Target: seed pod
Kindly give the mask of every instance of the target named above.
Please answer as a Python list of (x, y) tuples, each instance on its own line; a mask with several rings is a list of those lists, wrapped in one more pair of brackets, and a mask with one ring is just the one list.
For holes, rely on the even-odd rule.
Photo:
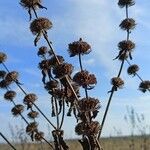
[(39, 113), (36, 111), (32, 111), (28, 113), (28, 116), (30, 119), (34, 119), (38, 117)]
[(44, 133), (42, 132), (37, 132), (34, 137), (36, 141), (41, 141), (43, 139), (44, 135)]
[(120, 8), (121, 7), (122, 8), (126, 6), (133, 6), (135, 4), (134, 0), (119, 0), (118, 4)]
[(136, 24), (134, 19), (130, 18), (127, 18), (123, 20), (120, 25), (119, 25), (121, 29), (126, 30), (131, 30), (135, 28)]
[(2, 63), (6, 61), (7, 57), (7, 55), (5, 53), (1, 52), (0, 53), (0, 63)]
[(118, 88), (122, 88), (124, 84), (124, 82), (121, 78), (117, 77), (115, 77), (111, 79), (111, 83), (114, 87)]
[(7, 73), (5, 72), (7, 71), (1, 70), (0, 71), (0, 79), (4, 79)]
[(43, 56), (48, 52), (48, 48), (44, 46), (43, 46), (39, 48), (37, 55), (39, 56)]
[(86, 42), (82, 41), (81, 37), (79, 40), (80, 41), (76, 41), (74, 42), (69, 44), (68, 46), (69, 48), (68, 47), (68, 51), (70, 55), (70, 57), (72, 57), (80, 54), (84, 55), (82, 54), (89, 54), (91, 51), (91, 46)]
[(54, 89), (58, 87), (58, 81), (52, 80), (48, 82), (47, 82), (45, 86), (45, 89), (49, 91)]
[[(53, 56), (49, 59), (50, 65), (54, 67), (58, 65), (58, 63), (55, 57), (56, 56)], [(58, 59), (60, 64), (61, 64), (65, 61), (64, 60), (63, 56), (57, 55), (57, 59)]]
[(20, 5), (26, 9), (29, 9), (33, 7), (35, 10), (38, 6), (38, 4), (41, 4), (41, 0), (21, 0), (20, 3)]
[(35, 102), (37, 99), (37, 98), (36, 94), (32, 93), (28, 94), (25, 96), (23, 102), (24, 100), (24, 104), (28, 104), (31, 103), (31, 104)]
[(38, 124), (35, 122), (30, 123), (28, 126), (27, 124), (26, 131), (28, 134), (33, 134), (31, 133), (37, 131)]
[(12, 101), (16, 96), (16, 92), (14, 91), (8, 91), (4, 94), (4, 98), (7, 100)]
[(133, 42), (129, 40), (127, 41), (128, 40), (124, 40), (118, 43), (118, 45), (119, 50), (121, 50), (131, 52), (135, 47), (135, 43), (133, 43)]
[(51, 67), (49, 60), (42, 60), (39, 64), (39, 68), (42, 70), (49, 70)]
[(139, 71), (139, 69), (138, 65), (134, 64), (135, 65), (130, 65), (132, 66), (128, 67), (127, 72), (129, 75), (134, 75), (138, 72), (136, 71)]
[(52, 22), (46, 18), (41, 18), (43, 17), (36, 19), (30, 24), (30, 28), (31, 32), (35, 35), (41, 33), (43, 29), (45, 31), (46, 31), (50, 29), (51, 27), (52, 29)]
[(0, 88), (5, 89), (6, 87), (6, 90), (11, 83), (5, 80), (1, 80), (0, 83)]
[(16, 105), (15, 107), (13, 107), (11, 111), (14, 116), (16, 117), (21, 114), (24, 110), (24, 106), (20, 104)]
[(150, 81), (148, 80), (144, 80), (146, 81), (142, 81), (139, 86), (139, 90), (140, 90), (144, 93), (148, 90), (150, 90)]
[(10, 72), (6, 75), (5, 80), (8, 82), (13, 82), (17, 80), (19, 75), (19, 73), (15, 71), (11, 71), (13, 72)]

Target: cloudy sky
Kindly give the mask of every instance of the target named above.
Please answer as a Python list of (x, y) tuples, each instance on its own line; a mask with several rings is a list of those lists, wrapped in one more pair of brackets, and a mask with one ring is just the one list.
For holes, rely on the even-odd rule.
[[(84, 67), (97, 76), (98, 83), (94, 90), (90, 92), (90, 95), (100, 99), (102, 107), (96, 120), (101, 120), (104, 112), (109, 95), (107, 92), (111, 89), (110, 79), (117, 74), (120, 64), (118, 61), (113, 61), (113, 58), (118, 54), (117, 43), (120, 41), (125, 39), (126, 33), (119, 29), (118, 25), (120, 24), (121, 20), (125, 18), (125, 9), (120, 9), (117, 5), (118, 1), (114, 0), (62, 0), (64, 1), (57, 0), (53, 1), (43, 0), (43, 5), (49, 9), (47, 10), (42, 10), (38, 11), (38, 15), (42, 17), (48, 17), (53, 23), (53, 27), (51, 31), (49, 31), (49, 37), (52, 42), (57, 54), (63, 55), (66, 60), (75, 65), (75, 71), (79, 69), (75, 58), (70, 59), (67, 52), (68, 44), (79, 39), (81, 37), (92, 46), (92, 52), (83, 58)], [(38, 69), (38, 65), (39, 59), (36, 54), (38, 47), (44, 44), (44, 40), (40, 40), (36, 49), (33, 44), (34, 37), (29, 30), (29, 17), (26, 10), (23, 9), (19, 4), (19, 0), (10, 1), (10, 0), (1, 1), (0, 10), (0, 50), (8, 54), (8, 60), (5, 64), (12, 70), (17, 70), (20, 74), (20, 82), (25, 84), (23, 86), (27, 92), (34, 92), (38, 95), (39, 99), (37, 103), (42, 110), (50, 117), (50, 105), (49, 98), (46, 92), (43, 88), (40, 71)], [(113, 128), (114, 127), (122, 130), (123, 134), (129, 134), (130, 130), (124, 120), (124, 116), (126, 113), (126, 106), (133, 106), (138, 113), (143, 113), (146, 118), (146, 122), (150, 124), (150, 120), (149, 116), (150, 110), (150, 97), (148, 92), (144, 94), (137, 89), (140, 82), (137, 77), (133, 78), (127, 75), (126, 70), (128, 66), (126, 63), (121, 77), (125, 80), (125, 85), (123, 89), (118, 91), (114, 96), (112, 102), (103, 132), (103, 136), (115, 135)], [(143, 79), (148, 80), (150, 76), (149, 68), (150, 58), (150, 41), (149, 43), (150, 35), (150, 17), (149, 13), (150, 3), (148, 0), (136, 0), (136, 5), (129, 9), (129, 15), (135, 19), (137, 23), (136, 29), (132, 33), (131, 38), (136, 44), (136, 48), (133, 53), (133, 58), (132, 63), (137, 63), (140, 67), (139, 73)], [(12, 105), (3, 100), (3, 95), (6, 91), (1, 90), (0, 113), (1, 122), (0, 129), (5, 135), (10, 136), (10, 130), (5, 130), (10, 122), (15, 125), (20, 123), (22, 119), (12, 117), (10, 110), (11, 110)], [(72, 118), (66, 121), (63, 129), (67, 128), (66, 137), (69, 138), (74, 138), (75, 136), (73, 128), (76, 124), (75, 120)], [(42, 122), (39, 125), (42, 130), (47, 131), (47, 123), (44, 123), (44, 120), (41, 116), (38, 121)], [(14, 87), (18, 92), (18, 97), (16, 102), (22, 102), (23, 97), (20, 91), (15, 87)]]

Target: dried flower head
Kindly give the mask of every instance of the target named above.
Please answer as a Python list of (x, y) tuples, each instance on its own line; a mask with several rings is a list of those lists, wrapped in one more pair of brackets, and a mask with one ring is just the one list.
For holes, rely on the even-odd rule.
[(34, 119), (38, 117), (39, 113), (36, 111), (32, 111), (27, 114), (30, 119)]
[(58, 81), (54, 80), (50, 80), (52, 81), (47, 82), (45, 86), (45, 89), (49, 91), (57, 88), (58, 86)]
[(42, 60), (39, 64), (39, 68), (42, 70), (49, 70), (51, 67), (49, 60)]
[(122, 8), (126, 6), (133, 6), (135, 4), (134, 0), (119, 0), (118, 4), (120, 8), (121, 7)]
[(138, 72), (136, 71), (139, 71), (139, 69), (138, 65), (134, 64), (135, 65), (130, 65), (132, 66), (128, 67), (127, 71), (129, 75), (134, 75)]
[(5, 80), (1, 80), (0, 83), (0, 88), (5, 89), (9, 88), (8, 87), (11, 83), (7, 81), (4, 79)]
[(80, 38), (79, 41), (75, 41), (75, 42), (69, 44), (68, 47), (69, 45), (68, 51), (70, 55), (70, 57), (72, 57), (80, 54), (84, 55), (82, 54), (89, 54), (91, 51), (91, 46), (86, 42), (82, 41), (82, 38)]
[(40, 3), (41, 5), (41, 0), (21, 0), (20, 3), (20, 5), (27, 9), (33, 8), (32, 7), (36, 9), (37, 8)]
[(37, 99), (37, 98), (36, 94), (32, 93), (28, 94), (25, 96), (23, 102), (24, 100), (24, 104), (30, 104), (31, 102), (31, 104), (35, 102)]
[(7, 55), (5, 53), (1, 52), (0, 53), (0, 63), (2, 63), (6, 61), (7, 57)]
[(7, 73), (5, 72), (7, 71), (1, 70), (0, 71), (0, 79), (4, 79)]
[(113, 77), (111, 80), (111, 84), (116, 88), (122, 88), (124, 84), (124, 82), (121, 78), (117, 77)]
[(124, 40), (120, 42), (119, 41), (118, 46), (119, 50), (126, 51), (127, 51), (131, 52), (135, 47), (135, 43), (131, 42), (133, 41), (128, 40)]
[(45, 46), (43, 46), (39, 48), (37, 55), (39, 56), (43, 56), (48, 52), (48, 48)]
[(136, 24), (134, 19), (130, 18), (127, 18), (123, 20), (120, 25), (119, 25), (121, 29), (126, 30), (131, 30), (135, 28)]
[(7, 100), (12, 101), (16, 96), (16, 92), (14, 91), (8, 91), (4, 94), (4, 98)]
[(89, 97), (88, 99), (86, 98), (84, 98), (79, 101), (78, 102), (79, 110), (82, 112), (92, 112), (97, 110), (100, 109), (101, 105), (100, 107), (100, 103), (98, 99), (93, 98)]
[(86, 88), (90, 89), (94, 87), (94, 86), (97, 82), (96, 78), (94, 74), (91, 74), (87, 71), (86, 70), (78, 72), (74, 75), (73, 80), (75, 82), (84, 88)]
[(11, 71), (13, 72), (10, 72), (6, 75), (5, 80), (8, 82), (13, 82), (17, 80), (19, 76), (19, 73), (15, 71)]
[(62, 78), (66, 75), (71, 75), (71, 74), (73, 70), (73, 66), (72, 65), (67, 63), (65, 63), (58, 65), (55, 67), (54, 66), (53, 73), (55, 76), (55, 78)]
[(148, 80), (144, 80), (146, 81), (142, 81), (139, 86), (139, 90), (141, 90), (144, 94), (148, 89), (150, 92), (150, 81)]
[(11, 111), (13, 115), (17, 117), (19, 115), (24, 111), (24, 106), (20, 104), (16, 105), (15, 107), (13, 107)]
[(44, 133), (42, 132), (37, 132), (34, 136), (34, 137), (36, 141), (41, 141), (43, 139), (44, 135)]
[(29, 124), (28, 124), (26, 128), (26, 132), (29, 134), (32, 134), (32, 132), (36, 132), (37, 130), (38, 125), (37, 122), (33, 122)]
[[(55, 57), (56, 56), (53, 56), (49, 59), (50, 65), (54, 67), (54, 66), (58, 65), (58, 63)], [(58, 59), (60, 64), (64, 62), (64, 60), (63, 56), (57, 55), (57, 59)]]
[(99, 122), (95, 121), (91, 121), (90, 123), (86, 123), (84, 122), (78, 123), (76, 127), (75, 128), (75, 132), (79, 135), (97, 135), (101, 127), (100, 126)]
[(40, 33), (44, 30), (45, 31), (50, 30), (48, 29), (52, 28), (52, 22), (46, 18), (37, 18), (39, 19), (35, 19), (30, 25), (30, 28), (31, 32), (35, 35)]

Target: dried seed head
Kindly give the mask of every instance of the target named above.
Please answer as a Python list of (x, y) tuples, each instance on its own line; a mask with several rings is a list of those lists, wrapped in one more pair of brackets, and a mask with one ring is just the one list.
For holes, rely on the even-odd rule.
[(25, 96), (23, 102), (24, 100), (24, 104), (30, 104), (31, 102), (31, 104), (35, 102), (37, 99), (37, 98), (36, 94), (32, 93), (28, 94)]
[(19, 115), (24, 111), (24, 106), (20, 104), (16, 105), (15, 107), (13, 107), (11, 111), (13, 115), (17, 117)]
[(38, 124), (35, 122), (31, 122), (33, 123), (28, 124), (26, 128), (26, 132), (29, 134), (33, 134), (31, 133), (37, 131)]
[(100, 126), (99, 122), (95, 121), (91, 121), (90, 123), (86, 123), (84, 122), (78, 123), (76, 127), (75, 128), (75, 132), (79, 135), (97, 135), (101, 127)]
[(124, 82), (121, 78), (117, 77), (115, 77), (111, 79), (111, 83), (114, 87), (118, 88), (122, 88), (124, 84)]
[(28, 113), (28, 116), (30, 119), (34, 119), (38, 117), (39, 113), (36, 111), (32, 111)]
[(5, 78), (6, 81), (9, 82), (13, 82), (17, 80), (19, 75), (19, 73), (15, 71), (11, 71), (13, 72), (8, 73)]
[(127, 70), (128, 74), (130, 75), (134, 75), (138, 72), (136, 71), (139, 71), (139, 69), (138, 65), (134, 64), (135, 65), (131, 65)]
[(44, 133), (42, 132), (37, 132), (34, 137), (36, 141), (41, 141), (43, 139), (44, 135)]
[(150, 81), (148, 80), (144, 80), (146, 81), (142, 81), (139, 86), (139, 90), (140, 90), (144, 93), (148, 90), (150, 90)]
[(100, 103), (98, 99), (92, 98), (90, 97), (87, 99), (88, 98), (84, 98), (79, 101), (78, 102), (79, 110), (82, 112), (93, 112), (99, 109), (100, 109), (101, 105), (100, 107)]
[(42, 30), (46, 31), (50, 29), (51, 27), (52, 29), (52, 22), (50, 21), (46, 18), (37, 18), (39, 19), (35, 19), (30, 25), (30, 28), (31, 32), (35, 35), (42, 32)]
[(73, 78), (74, 83), (75, 82), (84, 88), (89, 88), (87, 87), (91, 88), (93, 88), (91, 87), (97, 83), (97, 82), (96, 78), (94, 74), (89, 74), (89, 72), (85, 70), (83, 71), (81, 71), (75, 74)]
[(119, 0), (118, 4), (120, 8), (121, 7), (122, 8), (126, 6), (133, 6), (135, 4), (134, 0)]
[(48, 48), (44, 46), (43, 46), (39, 48), (37, 55), (39, 56), (43, 56), (48, 52)]
[(6, 90), (11, 83), (5, 80), (1, 80), (0, 83), (0, 88), (5, 89), (6, 87)]
[(45, 86), (45, 89), (49, 91), (57, 88), (58, 86), (58, 81), (54, 80), (50, 80), (52, 81), (47, 82)]
[(119, 50), (127, 51), (131, 52), (135, 47), (135, 43), (133, 43), (133, 42), (129, 40), (127, 41), (128, 40), (124, 40), (120, 42), (119, 41), (118, 46)]
[(135, 28), (136, 24), (134, 19), (130, 18), (127, 18), (123, 20), (120, 25), (119, 25), (121, 29), (126, 30), (131, 30)]
[[(51, 57), (49, 61), (51, 66), (53, 66), (53, 67), (58, 65), (58, 63), (54, 55), (53, 57)], [(60, 64), (64, 62), (64, 60), (63, 56), (57, 55), (57, 59), (58, 59)]]
[(42, 70), (49, 70), (51, 67), (49, 60), (42, 60), (39, 64), (39, 68)]
[(89, 54), (91, 51), (91, 46), (86, 42), (82, 41), (81, 37), (79, 41), (74, 41), (76, 42), (71, 43), (68, 45), (69, 47), (68, 51), (70, 55), (70, 57), (76, 56), (76, 55), (80, 54), (84, 55), (82, 54)]
[(73, 66), (72, 65), (67, 63), (63, 63), (63, 64), (58, 65), (53, 69), (53, 73), (55, 76), (55, 78), (62, 78), (66, 75), (71, 75), (71, 74), (73, 70)]
[(50, 90), (49, 93), (53, 96), (58, 99), (60, 99), (64, 98), (65, 94), (64, 90), (62, 89), (55, 89), (55, 90), (51, 92)]
[(0, 79), (4, 79), (7, 73), (5, 72), (7, 71), (1, 70), (0, 71)]
[(38, 4), (41, 4), (41, 0), (21, 0), (20, 3), (21, 6), (27, 9), (33, 8), (32, 7), (36, 9), (38, 6)]
[(0, 63), (2, 63), (6, 61), (7, 57), (7, 55), (5, 53), (1, 52), (0, 53)]
[(4, 98), (7, 100), (12, 101), (16, 96), (16, 92), (14, 91), (8, 91), (4, 94)]

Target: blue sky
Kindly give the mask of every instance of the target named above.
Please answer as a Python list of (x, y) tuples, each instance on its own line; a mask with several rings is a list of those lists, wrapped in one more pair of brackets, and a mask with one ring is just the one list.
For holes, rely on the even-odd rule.
[[(67, 61), (76, 65), (75, 72), (78, 68), (76, 61), (77, 58), (70, 59), (67, 52), (68, 44), (79, 39), (81, 37), (92, 46), (92, 52), (83, 58), (84, 67), (91, 72), (96, 74), (98, 83), (94, 90), (89, 93), (93, 96), (100, 99), (102, 107), (96, 120), (101, 120), (109, 95), (107, 93), (110, 89), (110, 79), (117, 74), (118, 69), (120, 65), (120, 62), (111, 60), (116, 56), (118, 51), (117, 47), (117, 43), (122, 40), (125, 39), (126, 33), (119, 29), (118, 25), (125, 16), (125, 10), (118, 7), (116, 0), (91, 0), (62, 0), (64, 1), (57, 0), (53, 1), (43, 0), (43, 5), (47, 7), (48, 11), (42, 10), (38, 11), (39, 16), (47, 16), (53, 23), (53, 27), (51, 31), (49, 31), (49, 35), (57, 54), (63, 55)], [(36, 54), (38, 47), (46, 43), (41, 39), (36, 49), (33, 44), (34, 37), (29, 30), (29, 17), (26, 11), (19, 5), (18, 0), (11, 1), (9, 0), (1, 1), (0, 10), (0, 47), (1, 51), (6, 52), (8, 56), (7, 66), (13, 70), (17, 70), (20, 74), (20, 81), (25, 84), (23, 85), (27, 92), (35, 92), (39, 97), (37, 104), (42, 108), (49, 117), (50, 115), (49, 105), (50, 104), (48, 95), (44, 89), (41, 80), (41, 74), (37, 67), (38, 65), (39, 59)], [(103, 136), (109, 136), (110, 134), (114, 134), (113, 127), (115, 127), (122, 130), (124, 134), (129, 134), (129, 130), (123, 119), (126, 112), (126, 105), (133, 106), (138, 113), (144, 113), (147, 119), (147, 123), (150, 123), (149, 115), (150, 111), (149, 93), (142, 94), (138, 89), (139, 81), (136, 77), (134, 78), (129, 77), (126, 72), (128, 66), (126, 63), (121, 77), (126, 81), (123, 89), (118, 91), (114, 96), (109, 112), (103, 132)], [(149, 13), (150, 3), (146, 0), (141, 1), (137, 0), (135, 5), (129, 9), (129, 15), (135, 19), (137, 23), (137, 28), (132, 32), (131, 38), (136, 44), (136, 48), (133, 53), (133, 59), (132, 63), (137, 63), (140, 67), (139, 74), (145, 79), (149, 79), (150, 75), (149, 69), (148, 69), (150, 61), (150, 50), (149, 52), (150, 44), (149, 40), (150, 38), (150, 17)], [(0, 128), (3, 132), (8, 126), (8, 122), (13, 122), (15, 125), (22, 121), (18, 118), (13, 118), (10, 112), (12, 105), (3, 100), (3, 93), (6, 91), (1, 91), (0, 113), (1, 123)], [(67, 128), (66, 136), (69, 138), (75, 136), (73, 128), (76, 123), (73, 119), (67, 120), (63, 128)], [(41, 130), (47, 131), (46, 126), (42, 117), (38, 118), (41, 123), (40, 126)], [(22, 101), (23, 97), (19, 90), (15, 87), (19, 94), (17, 103)], [(10, 131), (4, 131), (5, 135), (10, 135)]]

